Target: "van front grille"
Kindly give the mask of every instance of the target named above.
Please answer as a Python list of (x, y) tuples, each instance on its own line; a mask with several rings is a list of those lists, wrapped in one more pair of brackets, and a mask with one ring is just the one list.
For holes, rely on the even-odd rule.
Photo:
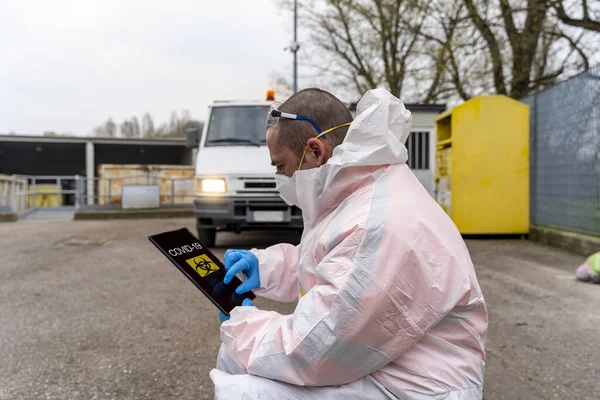
[(252, 178), (248, 177), (244, 178), (240, 177), (239, 180), (243, 185), (238, 186), (236, 193), (244, 195), (262, 195), (264, 196), (268, 195), (277, 196), (279, 192), (275, 191), (276, 185), (275, 179), (271, 177), (256, 178)]
[(260, 182), (254, 181), (250, 181), (248, 182), (244, 182), (244, 188), (247, 189), (266, 189), (270, 188), (275, 189), (276, 185), (274, 181), (264, 181)]

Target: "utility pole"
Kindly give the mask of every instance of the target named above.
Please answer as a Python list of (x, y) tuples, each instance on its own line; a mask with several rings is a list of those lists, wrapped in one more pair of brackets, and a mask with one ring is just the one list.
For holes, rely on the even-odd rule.
[(293, 93), (296, 93), (298, 89), (297, 84), (297, 53), (299, 46), (297, 39), (297, 0), (294, 0), (294, 38), (293, 42), (290, 47), (293, 54)]

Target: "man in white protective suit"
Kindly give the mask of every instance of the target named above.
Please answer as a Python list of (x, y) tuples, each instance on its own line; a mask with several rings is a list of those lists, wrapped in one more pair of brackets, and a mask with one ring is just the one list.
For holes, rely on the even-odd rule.
[(289, 204), (296, 204), (303, 212), (304, 230), (300, 245), (280, 244), (261, 250), (228, 250), (225, 255), (226, 283), (236, 274), (245, 278), (237, 292), (254, 290), (257, 295), (284, 302), (298, 301), (293, 314), (285, 315), (257, 308), (249, 301), (233, 310), (221, 325), (221, 344), (216, 367), (210, 373), (217, 399), (436, 399), (469, 400), (482, 398), (488, 317), (485, 303), (468, 250), (453, 222), (428, 193), (406, 164), (408, 157), (405, 145), (411, 126), (411, 115), (402, 102), (384, 89), (371, 90), (359, 101), (354, 121), (345, 105), (330, 93), (317, 89), (307, 89), (297, 93), (282, 104), (271, 107), (267, 121), (266, 137), (281, 197)]

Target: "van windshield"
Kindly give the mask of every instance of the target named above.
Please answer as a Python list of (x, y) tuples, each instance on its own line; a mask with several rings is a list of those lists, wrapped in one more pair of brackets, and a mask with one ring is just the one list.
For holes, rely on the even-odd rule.
[(211, 113), (207, 134), (205, 146), (224, 146), (239, 145), (256, 146), (265, 144), (266, 118), (269, 106), (226, 106), (224, 107), (214, 107)]

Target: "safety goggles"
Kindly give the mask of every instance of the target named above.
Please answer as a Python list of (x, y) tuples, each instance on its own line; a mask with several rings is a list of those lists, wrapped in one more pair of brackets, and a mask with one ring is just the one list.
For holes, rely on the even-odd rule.
[(267, 117), (266, 125), (272, 127), (277, 126), (280, 118), (283, 118), (293, 120), (306, 121), (310, 123), (315, 129), (319, 135), (318, 137), (326, 138), (325, 134), (333, 130), (343, 126), (349, 125), (349, 123), (345, 124), (329, 129), (324, 132), (322, 130), (318, 125), (318, 124), (311, 119), (303, 116), (279, 111), (278, 108), (283, 102), (275, 102), (270, 106)]

